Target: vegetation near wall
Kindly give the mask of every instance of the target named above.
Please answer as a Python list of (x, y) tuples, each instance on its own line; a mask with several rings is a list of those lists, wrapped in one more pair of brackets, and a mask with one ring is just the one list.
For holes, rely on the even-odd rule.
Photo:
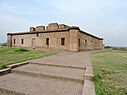
[(122, 49), (123, 50), (114, 49), (116, 50), (110, 50), (103, 52), (98, 52), (91, 54), (91, 56), (94, 72), (94, 76), (95, 74), (94, 80), (96, 91), (96, 95), (127, 95), (127, 51)]

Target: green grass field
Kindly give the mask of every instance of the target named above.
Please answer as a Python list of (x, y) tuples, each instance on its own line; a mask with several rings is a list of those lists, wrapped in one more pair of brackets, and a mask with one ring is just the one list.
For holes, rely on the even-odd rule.
[(43, 56), (47, 56), (53, 54), (54, 54), (54, 52), (48, 51), (36, 51), (38, 50), (35, 51), (22, 49), (12, 48), (0, 47), (0, 69), (6, 68), (7, 65), (16, 63), (25, 61), (30, 60), (36, 58), (42, 57)]
[(95, 74), (94, 80), (96, 91), (96, 95), (127, 95), (127, 51), (117, 50), (112, 50), (108, 51), (105, 51), (93, 53), (91, 55), (92, 63), (94, 71), (94, 76)]

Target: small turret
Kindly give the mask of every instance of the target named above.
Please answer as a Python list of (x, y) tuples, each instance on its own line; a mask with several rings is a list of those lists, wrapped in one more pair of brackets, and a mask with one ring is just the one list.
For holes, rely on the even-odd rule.
[(38, 32), (46, 31), (45, 30), (45, 26), (36, 26), (36, 27), (35, 31)]
[(30, 27), (30, 31), (29, 29), (30, 32), (35, 32), (35, 28), (34, 27)]
[(56, 23), (49, 23), (49, 24), (46, 28), (46, 30), (50, 30), (48, 31), (52, 30), (50, 31), (54, 30), (58, 30), (59, 29), (59, 25)]

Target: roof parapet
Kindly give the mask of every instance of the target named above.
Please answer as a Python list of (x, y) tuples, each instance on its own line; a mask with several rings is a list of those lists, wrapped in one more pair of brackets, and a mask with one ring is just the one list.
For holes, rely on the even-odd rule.
[(49, 24), (46, 28), (46, 30), (50, 30), (48, 31), (53, 30), (58, 30), (59, 29), (59, 25), (56, 23), (49, 23)]
[(30, 27), (30, 31), (29, 29), (30, 32), (35, 32), (35, 28), (34, 27)]
[(64, 24), (59, 24), (59, 29), (69, 29), (70, 27)]
[(45, 31), (45, 26), (36, 26), (35, 30), (36, 32), (40, 32)]

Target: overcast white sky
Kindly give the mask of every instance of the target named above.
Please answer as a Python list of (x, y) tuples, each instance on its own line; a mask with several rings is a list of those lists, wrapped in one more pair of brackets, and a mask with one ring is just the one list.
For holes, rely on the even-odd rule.
[(2, 42), (6, 42), (6, 34), (12, 32), (19, 32), (28, 31), (28, 30), (30, 26), (43, 25), (47, 26), (49, 22), (54, 22), (63, 23), (69, 25), (74, 25), (79, 26), (81, 30), (85, 30), (92, 34), (96, 35), (100, 37), (104, 38), (104, 42), (106, 45), (119, 46), (123, 46), (127, 47), (127, 0), (0, 0), (0, 43)]

